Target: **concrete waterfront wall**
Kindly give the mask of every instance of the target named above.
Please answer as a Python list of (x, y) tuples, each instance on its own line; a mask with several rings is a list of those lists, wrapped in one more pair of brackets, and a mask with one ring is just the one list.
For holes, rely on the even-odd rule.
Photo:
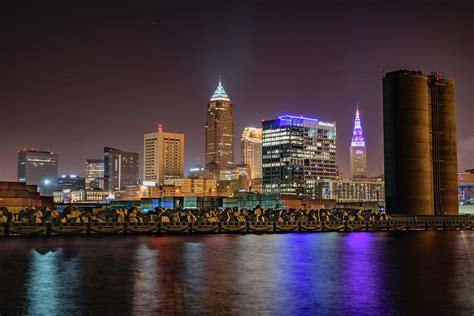
[(49, 223), (37, 224), (5, 223), (0, 225), (0, 236), (46, 236), (79, 235), (89, 236), (98, 235), (158, 234), (178, 234), (201, 233), (207, 234), (222, 233), (267, 233), (290, 232), (362, 232), (395, 231), (440, 230), (474, 230), (474, 219), (456, 218), (441, 219), (435, 217), (431, 219), (415, 220), (365, 221), (333, 221), (311, 222), (265, 222), (225, 223), (187, 222), (165, 223), (154, 222), (146, 223), (83, 223), (57, 224)]

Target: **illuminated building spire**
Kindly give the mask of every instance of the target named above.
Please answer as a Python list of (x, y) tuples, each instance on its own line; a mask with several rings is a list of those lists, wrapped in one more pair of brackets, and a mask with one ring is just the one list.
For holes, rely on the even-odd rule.
[(230, 99), (223, 87), (221, 82), (221, 78), (219, 75), (219, 80), (218, 85), (211, 98), (210, 101), (226, 101), (230, 102)]
[(354, 123), (353, 134), (351, 142), (350, 153), (350, 160), (351, 174), (352, 178), (364, 178), (366, 175), (367, 164), (366, 155), (366, 145), (363, 133), (358, 105), (357, 103), (357, 108)]
[(220, 176), (219, 174), (220, 170), (233, 168), (234, 164), (234, 126), (232, 110), (233, 106), (229, 97), (223, 87), (220, 75), (219, 82), (207, 106), (207, 118), (205, 126), (205, 159), (206, 177), (217, 180)]
[(363, 131), (361, 123), (360, 115), (358, 107), (358, 103), (357, 102), (357, 107), (356, 114), (354, 122), (353, 137), (352, 135), (351, 147), (365, 147), (365, 140), (363, 136)]

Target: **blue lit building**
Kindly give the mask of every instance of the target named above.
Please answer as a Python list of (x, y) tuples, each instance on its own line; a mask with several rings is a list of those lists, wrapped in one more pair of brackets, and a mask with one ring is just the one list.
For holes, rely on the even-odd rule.
[(326, 123), (313, 118), (289, 115), (282, 115), (276, 119), (263, 122), (262, 151), (263, 194), (288, 194), (302, 196), (315, 196), (316, 181), (322, 179), (333, 179), (337, 177), (336, 154), (336, 128), (335, 123)]

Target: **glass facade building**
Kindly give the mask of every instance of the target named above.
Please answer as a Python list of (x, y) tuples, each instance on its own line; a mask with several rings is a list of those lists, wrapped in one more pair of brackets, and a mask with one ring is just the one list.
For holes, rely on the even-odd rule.
[(283, 115), (276, 119), (263, 122), (262, 166), (263, 174), (263, 194), (288, 194), (302, 196), (315, 196), (316, 181), (322, 179), (333, 179), (337, 177), (336, 156), (336, 128), (335, 123), (326, 123), (316, 119), (290, 115)]
[(139, 182), (139, 154), (132, 152), (126, 152), (116, 149), (108, 147), (104, 147), (104, 165), (105, 191), (121, 191), (125, 190), (127, 186), (137, 185)]
[(104, 190), (104, 160), (100, 159), (86, 159), (85, 176), (85, 183), (86, 189), (91, 190)]
[(18, 152), (18, 182), (25, 182), (29, 185), (37, 185), (39, 193), (44, 196), (52, 196), (54, 191), (57, 189), (58, 167), (58, 158), (57, 154), (47, 151), (26, 150)]

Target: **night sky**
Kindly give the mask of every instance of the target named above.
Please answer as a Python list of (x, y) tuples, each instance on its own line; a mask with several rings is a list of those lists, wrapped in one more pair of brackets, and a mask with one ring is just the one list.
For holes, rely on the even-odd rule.
[(142, 153), (144, 133), (154, 131), (160, 122), (167, 131), (183, 132), (185, 136), (186, 169), (195, 163), (195, 157), (204, 158), (204, 128), (207, 104), (221, 74), (223, 84), (233, 103), (236, 141), (236, 161), (240, 162), (240, 135), (244, 126), (260, 126), (261, 120), (287, 113), (309, 116), (337, 123), (337, 160), (344, 175), (349, 177), (349, 148), (355, 109), (358, 101), (368, 148), (368, 174), (374, 176), (383, 173), (382, 73), (403, 68), (416, 70), (418, 66), (425, 73), (436, 71), (456, 79), (459, 170), (474, 168), (474, 1), (325, 1), (323, 5), (313, 1), (189, 1), (114, 2), (111, 6), (85, 6), (84, 2), (66, 1), (83, 6), (67, 6), (42, 0), (1, 9), (10, 16), (3, 20), (5, 34), (2, 38), (0, 81), (0, 180), (15, 180), (17, 176), (17, 151), (23, 147), (49, 150), (58, 153), (60, 173), (83, 174), (85, 158), (102, 158), (104, 145)]

